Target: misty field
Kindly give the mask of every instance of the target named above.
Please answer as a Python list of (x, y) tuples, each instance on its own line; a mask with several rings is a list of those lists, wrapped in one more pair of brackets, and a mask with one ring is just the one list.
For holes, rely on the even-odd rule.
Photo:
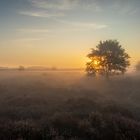
[(15, 71), (5, 71), (0, 71), (0, 140), (94, 140), (140, 140), (140, 75), (138, 74), (112, 77), (108, 80), (102, 77), (87, 77), (83, 71)]

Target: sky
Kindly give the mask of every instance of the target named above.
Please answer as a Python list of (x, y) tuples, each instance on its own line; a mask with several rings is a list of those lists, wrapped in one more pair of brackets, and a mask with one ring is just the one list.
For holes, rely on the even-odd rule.
[(0, 66), (7, 66), (11, 67), (20, 65), (29, 66), (40, 66), (66, 68), (84, 68), (87, 60), (86, 55), (91, 51), (90, 49), (96, 47), (100, 40), (115, 39), (119, 41), (122, 46), (131, 57), (131, 67), (140, 60), (140, 17), (139, 19), (140, 11), (140, 0), (0, 0)]

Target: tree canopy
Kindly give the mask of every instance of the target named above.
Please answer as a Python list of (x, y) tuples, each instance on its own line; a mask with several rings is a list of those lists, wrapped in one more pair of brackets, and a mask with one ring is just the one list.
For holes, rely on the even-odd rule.
[(90, 53), (86, 56), (89, 58), (89, 62), (86, 63), (86, 70), (88, 75), (96, 75), (98, 74), (107, 76), (107, 77), (111, 75), (122, 74), (125, 72), (126, 72), (126, 68), (130, 65), (129, 58), (130, 58), (129, 56), (122, 47), (117, 40), (107, 40), (105, 41), (100, 41), (98, 45), (97, 44), (96, 49), (92, 48), (91, 53)]

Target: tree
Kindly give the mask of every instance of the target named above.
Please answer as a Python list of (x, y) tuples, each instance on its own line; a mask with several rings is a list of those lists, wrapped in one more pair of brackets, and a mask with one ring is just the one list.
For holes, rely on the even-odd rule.
[(136, 65), (136, 71), (139, 72), (140, 72), (140, 60)]
[(20, 71), (24, 71), (25, 69), (25, 67), (23, 66), (19, 66), (18, 69)]
[(130, 58), (129, 56), (122, 47), (117, 40), (108, 40), (104, 41), (100, 41), (98, 45), (97, 44), (96, 49), (92, 48), (92, 51), (86, 56), (89, 58), (89, 62), (86, 63), (86, 70), (88, 75), (95, 75), (99, 74), (108, 77), (111, 75), (122, 74), (126, 71), (126, 68), (130, 65), (129, 58)]

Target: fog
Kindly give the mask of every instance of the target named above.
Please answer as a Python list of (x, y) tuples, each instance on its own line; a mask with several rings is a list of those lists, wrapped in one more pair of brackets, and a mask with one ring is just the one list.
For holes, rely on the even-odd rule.
[[(126, 107), (129, 105), (132, 107), (137, 106), (135, 107), (140, 107), (139, 101), (140, 97), (139, 92), (140, 94), (140, 79), (138, 74), (129, 74), (120, 76), (116, 76), (112, 77), (108, 80), (103, 77), (88, 77), (84, 71), (47, 71), (49, 72), (41, 71), (2, 71), (0, 74), (0, 91), (1, 95), (0, 102), (1, 106), (7, 106), (10, 102), (10, 107), (14, 105), (17, 100), (17, 105), (22, 103), (26, 105), (30, 102), (36, 102), (36, 106), (39, 104), (37, 103), (49, 100), (54, 100), (56, 99), (58, 103), (62, 103), (64, 101), (68, 99), (75, 98), (82, 98), (86, 99), (87, 98), (96, 102), (113, 102)], [(28, 105), (26, 108), (28, 109)]]
[[(66, 113), (73, 116), (80, 116), (79, 120), (83, 118), (89, 120), (84, 116), (89, 116), (89, 114), (97, 112), (103, 114), (109, 113), (110, 114), (116, 115), (120, 114), (124, 117), (131, 119), (137, 123), (139, 123), (140, 117), (140, 74), (129, 74), (111, 77), (108, 80), (103, 77), (99, 76), (95, 77), (88, 77), (84, 71), (15, 71), (0, 71), (0, 121), (5, 122), (5, 124), (13, 130), (14, 125), (20, 121), (24, 122), (25, 121), (31, 124), (37, 125), (37, 128), (42, 128), (42, 124), (45, 124), (59, 118), (57, 115), (60, 116), (60, 115), (64, 117)], [(4, 137), (2, 132), (0, 132), (0, 137)], [(8, 131), (6, 127), (6, 132), (11, 136)], [(0, 125), (3, 130), (4, 125)], [(11, 124), (11, 120), (13, 123), (9, 126), (9, 122)], [(19, 137), (13, 138), (17, 139)], [(33, 137), (29, 139), (34, 139)]]

